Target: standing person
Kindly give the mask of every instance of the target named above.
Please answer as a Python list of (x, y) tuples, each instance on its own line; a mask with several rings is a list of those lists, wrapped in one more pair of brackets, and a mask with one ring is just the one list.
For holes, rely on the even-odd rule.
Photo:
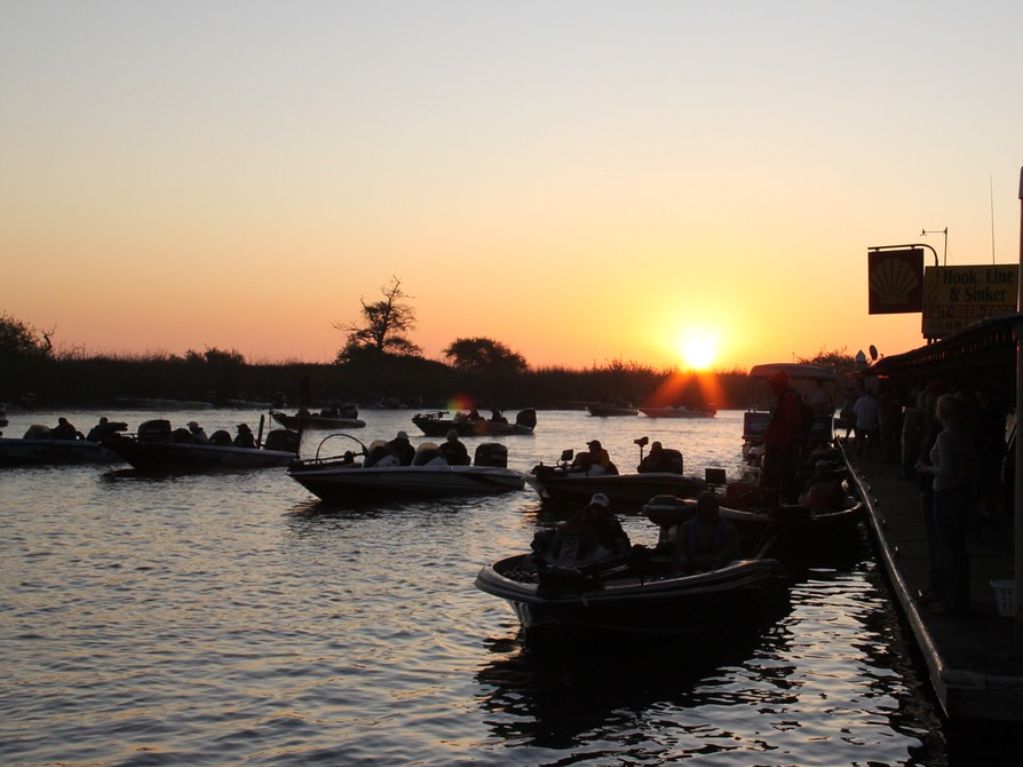
[(798, 491), (795, 475), (796, 460), (802, 433), (802, 403), (798, 393), (790, 387), (787, 372), (779, 369), (769, 380), (769, 385), (777, 400), (764, 436), (764, 454), (760, 484), (762, 488), (778, 489), (782, 501), (795, 502)]
[(878, 441), (880, 410), (879, 404), (871, 389), (865, 388), (863, 392), (854, 405), (855, 421), (855, 429), (857, 444), (857, 457), (864, 456), (870, 458), (874, 448), (874, 444)]
[(923, 605), (943, 602), (945, 594), (945, 576), (934, 511), (934, 476), (931, 472), (920, 470), (921, 462), (929, 465), (930, 455), (942, 427), (936, 416), (936, 406), (939, 398), (946, 390), (944, 383), (938, 379), (929, 383), (921, 395), (921, 422), (919, 427), (921, 438), (918, 450), (918, 456), (915, 466), (918, 484), (921, 494), (921, 509), (928, 549), (929, 563), (927, 585), (918, 595), (918, 601)]
[(848, 443), (851, 434), (855, 427), (855, 404), (858, 398), (856, 387), (848, 386), (845, 391), (845, 397), (840, 412), (840, 416), (845, 428), (845, 442)]
[(943, 428), (938, 435), (927, 462), (922, 461), (917, 465), (918, 470), (933, 475), (934, 516), (938, 544), (944, 569), (944, 609), (948, 614), (961, 615), (969, 612), (969, 561), (966, 543), (966, 535), (973, 504), (973, 483), (976, 466), (974, 436), (965, 426), (962, 402), (947, 393), (937, 400), (936, 416)]

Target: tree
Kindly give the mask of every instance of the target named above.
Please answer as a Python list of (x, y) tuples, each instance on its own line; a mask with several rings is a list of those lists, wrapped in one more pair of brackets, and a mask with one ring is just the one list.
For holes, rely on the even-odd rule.
[(384, 299), (370, 304), (360, 297), (362, 319), (361, 323), (335, 323), (334, 328), (348, 333), (346, 344), (337, 356), (337, 362), (349, 362), (365, 356), (387, 354), (399, 356), (418, 356), (422, 349), (404, 335), (415, 327), (416, 317), (414, 308), (403, 300), (411, 298), (401, 290), (399, 278), (393, 276), (390, 285), (380, 287)]
[(458, 338), (443, 350), (444, 355), (451, 360), (455, 367), (468, 372), (523, 372), (528, 366), (524, 357), (512, 350), (502, 343), (485, 337)]
[(815, 356), (804, 358), (796, 358), (800, 364), (814, 364), (829, 368), (841, 375), (852, 375), (855, 371), (855, 357), (848, 353), (847, 346), (840, 349), (829, 350), (821, 349)]
[(245, 365), (245, 358), (241, 353), (233, 349), (229, 350), (222, 350), (216, 347), (208, 348), (202, 353), (191, 349), (187, 351), (185, 357), (186, 361), (192, 364), (207, 364), (215, 366), (241, 366)]
[(0, 356), (7, 359), (37, 357), (48, 357), (52, 351), (51, 337), (54, 331), (41, 332), (20, 320), (3, 311), (0, 315)]

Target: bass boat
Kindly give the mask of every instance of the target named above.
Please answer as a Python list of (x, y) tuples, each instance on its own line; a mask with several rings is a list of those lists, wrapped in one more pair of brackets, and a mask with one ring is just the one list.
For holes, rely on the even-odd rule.
[(341, 408), (326, 408), (317, 413), (298, 411), (294, 416), (275, 410), (270, 410), (270, 414), (273, 419), (283, 426), (294, 431), (307, 430), (322, 430), (360, 428), (365, 426), (365, 421), (358, 418), (358, 410), (353, 406), (348, 406)]
[(461, 436), (498, 436), (533, 435), (536, 424), (536, 409), (524, 409), (517, 414), (513, 424), (502, 418), (486, 419), (460, 413), (449, 416), (448, 411), (439, 411), (415, 415), (411, 421), (426, 435), (433, 437), (444, 437), (452, 428)]
[(222, 430), (213, 433), (207, 443), (194, 442), (186, 428), (171, 431), (169, 421), (158, 419), (142, 423), (135, 435), (117, 435), (103, 442), (104, 446), (122, 458), (138, 471), (150, 473), (173, 473), (257, 469), (287, 465), (298, 457), (298, 435), (286, 429), (270, 430), (262, 447), (257, 440), (255, 448), (232, 445), (230, 434)]
[[(334, 505), (354, 506), (392, 500), (410, 500), (451, 496), (495, 494), (524, 489), (524, 478), (521, 473), (507, 468), (507, 450), (497, 443), (484, 443), (477, 446), (473, 465), (449, 465), (432, 442), (420, 445), (411, 465), (400, 465), (388, 456), (378, 461), (376, 456), (387, 452), (383, 442), (375, 442), (368, 448), (358, 440), (346, 434), (334, 434), (325, 438), (318, 447), (314, 458), (293, 461), (288, 468), (289, 475), (319, 498)], [(345, 437), (357, 443), (361, 448), (358, 452), (350, 450), (341, 455), (320, 457), (324, 443), (335, 437)]]

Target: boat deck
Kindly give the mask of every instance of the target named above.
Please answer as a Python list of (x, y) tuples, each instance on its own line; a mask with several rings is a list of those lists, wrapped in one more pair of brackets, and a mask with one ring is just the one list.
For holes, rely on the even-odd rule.
[(1014, 619), (1000, 616), (991, 580), (1013, 577), (1013, 540), (1011, 516), (1003, 514), (977, 521), (971, 528), (968, 543), (971, 571), (971, 613), (966, 616), (950, 616), (935, 608), (918, 605), (913, 597), (926, 586), (929, 561), (917, 482), (901, 478), (901, 465), (850, 456), (849, 461), (869, 512), (868, 520), (879, 543), (879, 556), (907, 624), (923, 656), (932, 688), (949, 719), (999, 721), (1023, 721), (1023, 662), (1013, 659)]

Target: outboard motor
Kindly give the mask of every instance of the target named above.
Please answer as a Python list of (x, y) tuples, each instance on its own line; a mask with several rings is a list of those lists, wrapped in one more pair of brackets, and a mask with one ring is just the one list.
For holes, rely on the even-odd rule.
[(516, 424), (522, 426), (527, 427), (531, 430), (535, 428), (537, 422), (535, 409), (530, 408), (519, 412), (516, 417)]
[(497, 443), (482, 443), (476, 447), (474, 458), (474, 465), (479, 466), (502, 468), (507, 468), (507, 449), (503, 444)]
[(269, 431), (266, 437), (264, 445), (265, 449), (272, 450), (292, 452), (297, 454), (299, 449), (299, 437), (298, 433), (285, 429), (274, 429)]
[(674, 473), (681, 474), (683, 473), (684, 461), (681, 451), (669, 448), (664, 448), (663, 451), (670, 462), (670, 471)]
[(165, 441), (170, 439), (171, 433), (170, 421), (164, 419), (154, 419), (143, 422), (139, 426), (137, 432), (137, 436), (140, 441)]

